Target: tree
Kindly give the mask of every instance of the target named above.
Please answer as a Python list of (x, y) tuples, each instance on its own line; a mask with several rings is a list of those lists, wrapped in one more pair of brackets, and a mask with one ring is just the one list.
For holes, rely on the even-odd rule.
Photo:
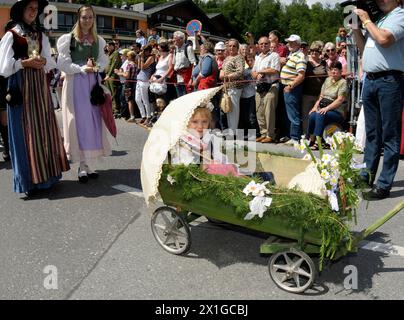
[[(233, 27), (240, 35), (244, 35), (248, 31), (252, 32), (256, 38), (262, 35), (267, 35), (269, 31), (276, 29), (280, 31), (285, 37), (291, 34), (296, 34), (300, 35), (302, 39), (309, 43), (315, 40), (330, 41), (335, 41), (336, 32), (343, 21), (342, 8), (338, 5), (332, 9), (329, 5), (324, 5), (319, 1), (310, 7), (307, 4), (306, 0), (294, 0), (287, 5), (278, 0), (192, 0), (207, 13), (222, 13)], [(120, 0), (83, 0), (76, 2), (90, 4), (107, 7), (112, 7), (115, 3), (119, 8), (123, 2), (129, 5), (142, 2), (157, 4), (167, 2), (167, 0), (128, 0), (124, 1)]]

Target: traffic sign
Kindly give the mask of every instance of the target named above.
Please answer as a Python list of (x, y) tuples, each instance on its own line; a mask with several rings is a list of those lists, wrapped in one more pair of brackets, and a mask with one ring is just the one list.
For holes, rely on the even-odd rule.
[(201, 32), (202, 30), (202, 23), (198, 20), (194, 19), (194, 20), (189, 21), (186, 27), (186, 31), (189, 36), (193, 36), (196, 34), (194, 33)]

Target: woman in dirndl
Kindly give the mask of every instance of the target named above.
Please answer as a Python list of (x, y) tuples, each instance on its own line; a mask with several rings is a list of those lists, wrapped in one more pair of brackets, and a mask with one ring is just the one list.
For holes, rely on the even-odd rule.
[(58, 68), (66, 74), (62, 90), (62, 106), (64, 143), (69, 160), (80, 163), (78, 170), (78, 180), (82, 183), (87, 183), (89, 179), (98, 177), (98, 173), (94, 171), (95, 160), (111, 154), (111, 148), (107, 136), (107, 128), (103, 121), (100, 107), (93, 105), (90, 101), (91, 91), (96, 82), (100, 80), (96, 72), (104, 70), (108, 63), (108, 58), (104, 52), (105, 40), (97, 35), (96, 24), (96, 16), (92, 6), (84, 5), (79, 7), (77, 21), (73, 28), (72, 32), (61, 36), (57, 41), (58, 61)]
[(45, 72), (57, 67), (51, 56), (49, 40), (39, 29), (39, 15), (49, 2), (41, 0), (20, 0), (11, 7), (10, 14), (11, 19), (6, 26), (6, 32), (0, 44), (0, 75), (8, 78), (8, 93), (6, 98), (8, 102), (8, 118), (10, 153), (14, 175), (14, 191), (18, 193), (25, 193), (30, 196), (39, 189), (48, 189), (62, 178), (62, 172), (69, 170), (69, 166), (54, 112), (50, 93)]

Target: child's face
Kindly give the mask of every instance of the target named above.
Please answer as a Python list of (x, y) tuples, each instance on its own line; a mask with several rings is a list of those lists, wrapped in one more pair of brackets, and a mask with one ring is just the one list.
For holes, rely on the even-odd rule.
[(200, 113), (198, 113), (193, 116), (189, 122), (188, 127), (188, 131), (192, 134), (197, 137), (202, 138), (204, 133), (204, 130), (206, 130), (209, 128), (210, 120), (208, 117)]
[(249, 67), (249, 68), (253, 68), (255, 60), (253, 58), (249, 58), (247, 59), (247, 63)]

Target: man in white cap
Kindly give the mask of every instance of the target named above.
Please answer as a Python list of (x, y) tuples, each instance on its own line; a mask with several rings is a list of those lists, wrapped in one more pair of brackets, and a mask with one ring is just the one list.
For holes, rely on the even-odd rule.
[(307, 64), (306, 58), (304, 54), (301, 50), (301, 38), (297, 35), (293, 34), (288, 38), (286, 39), (287, 45), (290, 53), (286, 62), (281, 71), (281, 81), (284, 87), (284, 98), (287, 115), (290, 122), (290, 131), (289, 135), (290, 139), (287, 144), (292, 145), (298, 142), (301, 136), (302, 127), (301, 122), (302, 117), (301, 112), (302, 84), (304, 80)]

